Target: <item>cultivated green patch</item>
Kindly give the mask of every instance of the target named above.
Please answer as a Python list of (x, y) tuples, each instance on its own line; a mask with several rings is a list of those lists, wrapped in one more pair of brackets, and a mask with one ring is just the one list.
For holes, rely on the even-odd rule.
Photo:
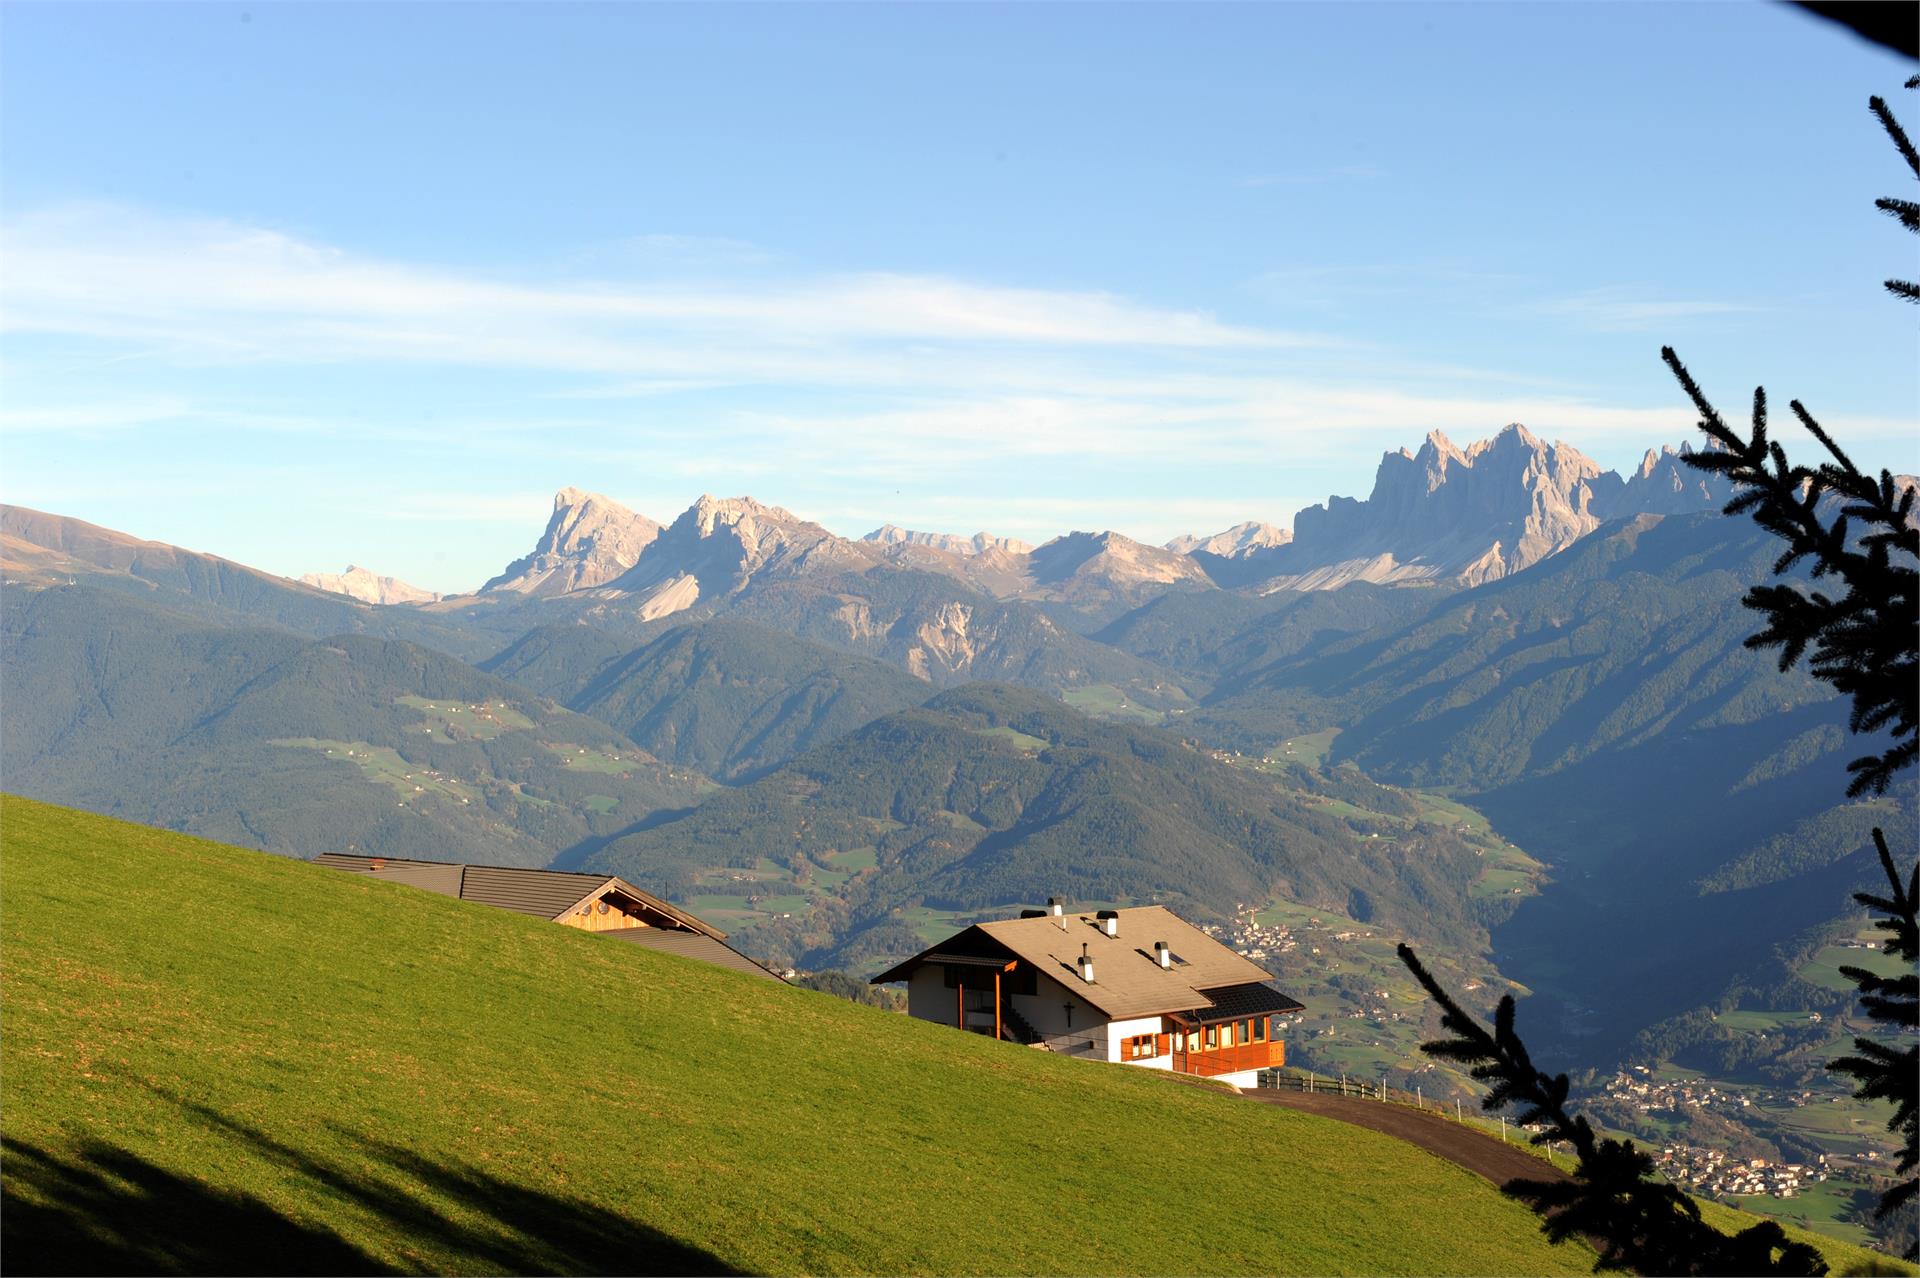
[(427, 723), (427, 729), (447, 741), (470, 740), (491, 740), (508, 731), (532, 729), (535, 725), (531, 719), (503, 701), (462, 702), (457, 700), (433, 699), (415, 695), (403, 695), (395, 698), (395, 703), (419, 711)]
[[(1066, 703), (1084, 713), (1110, 719), (1127, 719), (1157, 725), (1166, 720), (1166, 710), (1145, 706), (1131, 699), (1125, 690), (1113, 684), (1094, 684), (1064, 690), (1061, 695)], [(1185, 701), (1185, 696), (1179, 696), (1176, 700)]]
[[(1531, 1214), (1470, 1174), (1376, 1132), (1263, 1106), (1140, 1071), (1033, 1052), (471, 903), (10, 798), (3, 805), (7, 879), (0, 968), (9, 1020), (0, 1051), (0, 1121), (9, 1145), (1, 1202), (10, 1268), (188, 1270), (309, 1265), (323, 1270), (905, 1273), (1587, 1273), (1591, 1252), (1546, 1245)], [(1166, 1150), (1213, 1151), (1165, 1163)]]
[(395, 750), (361, 741), (354, 742), (308, 738), (271, 739), (267, 744), (277, 747), (317, 751), (356, 766), (366, 778), (390, 787), (402, 801), (426, 795), (437, 796), (467, 805), (479, 795), (477, 790), (437, 770), (405, 760)]

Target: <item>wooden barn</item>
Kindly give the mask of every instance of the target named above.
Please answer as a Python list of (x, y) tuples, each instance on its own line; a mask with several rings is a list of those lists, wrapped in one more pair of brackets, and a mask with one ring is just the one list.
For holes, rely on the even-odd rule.
[(313, 864), (422, 888), (439, 894), (544, 918), (562, 925), (776, 979), (781, 977), (726, 945), (726, 934), (690, 913), (636, 887), (618, 876), (331, 853), (313, 857)]

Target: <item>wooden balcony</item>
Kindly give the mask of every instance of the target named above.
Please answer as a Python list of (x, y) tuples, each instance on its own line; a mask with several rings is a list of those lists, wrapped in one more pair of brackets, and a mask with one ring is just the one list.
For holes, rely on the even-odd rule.
[(1176, 1051), (1173, 1056), (1173, 1068), (1177, 1071), (1203, 1077), (1211, 1077), (1244, 1071), (1280, 1067), (1285, 1064), (1284, 1042), (1257, 1042), (1249, 1044), (1195, 1051)]

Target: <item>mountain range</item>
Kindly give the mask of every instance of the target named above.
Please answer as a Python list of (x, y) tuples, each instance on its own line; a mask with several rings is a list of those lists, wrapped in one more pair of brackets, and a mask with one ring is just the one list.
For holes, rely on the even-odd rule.
[[(1162, 895), (1215, 919), (1270, 892), (1492, 954), (1569, 1027), (1561, 1046), (1590, 1060), (1766, 967), (1778, 939), (1830, 925), (1872, 871), (1856, 804), (1843, 803), (1846, 708), (1821, 685), (1744, 649), (1743, 590), (1767, 576), (1776, 547), (1747, 523), (1716, 514), (1722, 494), (1666, 449), (1623, 477), (1515, 426), (1463, 449), (1439, 435), (1383, 458), (1371, 495), (1303, 510), (1290, 535), (1257, 524), (1155, 548), (1110, 531), (1070, 533), (1035, 547), (985, 534), (958, 540), (886, 526), (857, 541), (752, 498), (703, 498), (664, 526), (598, 494), (564, 489), (532, 550), (472, 595), (379, 604), (47, 513), (0, 507), (6, 786), (30, 795), (303, 855), (351, 844), (414, 855), (624, 867), (689, 896), (806, 902), (783, 910), (714, 905), (792, 959), (853, 961), (899, 951), (935, 911), (978, 911), (1065, 890), (1117, 899)], [(1416, 863), (1373, 805), (1403, 803), (1401, 787), (1444, 792), (1489, 814), (1502, 834), (1555, 866), (1538, 897), (1475, 905), (1453, 860)], [(1660, 921), (1641, 946), (1620, 947), (1609, 929)], [(1913, 824), (1904, 791), (1873, 813)], [(1797, 830), (1817, 852), (1787, 856), (1777, 840)], [(726, 873), (763, 885), (721, 892)], [(1684, 952), (1688, 979), (1665, 977)]]

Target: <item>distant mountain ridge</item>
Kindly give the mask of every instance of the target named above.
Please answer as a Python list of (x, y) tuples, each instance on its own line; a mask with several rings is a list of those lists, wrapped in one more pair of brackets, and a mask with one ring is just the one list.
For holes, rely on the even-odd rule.
[(1354, 581), (1393, 584), (1445, 581), (1474, 585), (1508, 576), (1563, 550), (1608, 521), (1640, 513), (1681, 514), (1719, 509), (1730, 495), (1721, 482), (1683, 465), (1679, 451), (1649, 452), (1632, 479), (1624, 479), (1563, 442), (1546, 443), (1515, 422), (1491, 438), (1460, 448), (1439, 431), (1430, 433), (1417, 452), (1404, 449), (1384, 454), (1368, 499), (1332, 497), (1295, 515), (1292, 542), (1246, 555), (1238, 584), (1259, 584), (1265, 589), (1329, 589)]
[(981, 554), (995, 550), (1017, 555), (1031, 552), (1034, 548), (1031, 544), (1014, 538), (994, 536), (983, 531), (969, 537), (953, 534), (927, 532), (904, 529), (888, 523), (863, 536), (860, 540), (889, 546), (906, 544), (924, 546), (964, 556)]
[(391, 576), (381, 576), (368, 569), (350, 564), (341, 574), (307, 573), (299, 578), (300, 582), (328, 592), (340, 594), (368, 603), (382, 605), (433, 602), (441, 598), (439, 593), (418, 588)]
[(1180, 554), (1203, 552), (1225, 558), (1236, 558), (1263, 549), (1286, 544), (1292, 540), (1291, 530), (1259, 521), (1247, 521), (1208, 537), (1184, 534), (1165, 543), (1165, 550)]

